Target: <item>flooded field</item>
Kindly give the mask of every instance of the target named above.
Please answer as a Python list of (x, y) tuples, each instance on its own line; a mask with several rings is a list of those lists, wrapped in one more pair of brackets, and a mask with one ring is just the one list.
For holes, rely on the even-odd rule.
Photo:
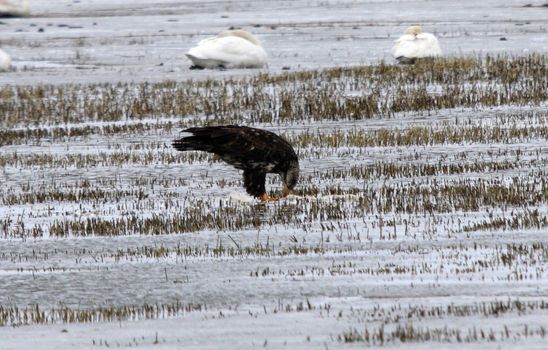
[[(462, 2), (450, 19), (441, 15), (453, 2), (170, 2), (66, 2), (47, 7), (40, 1), (34, 6), (36, 17), (1, 20), (2, 47), (13, 56), (16, 70), (0, 75), (0, 335), (2, 349), (109, 348), (357, 348), (380, 346), (391, 348), (544, 348), (547, 340), (548, 284), (548, 66), (545, 9), (540, 3), (503, 2)], [(170, 144), (186, 126), (241, 124), (272, 130), (286, 138), (299, 154), (302, 175), (295, 194), (274, 203), (263, 204), (245, 194), (241, 173), (207, 153), (175, 151)], [(266, 70), (191, 71), (182, 55), (194, 42), (231, 25), (254, 28), (272, 58)], [(395, 66), (388, 54), (393, 41), (408, 24), (418, 22), (437, 34), (447, 57), (410, 66)], [(280, 191), (280, 180), (275, 176), (267, 177), (267, 191)], [(414, 9), (408, 13), (395, 10), (404, 5)]]

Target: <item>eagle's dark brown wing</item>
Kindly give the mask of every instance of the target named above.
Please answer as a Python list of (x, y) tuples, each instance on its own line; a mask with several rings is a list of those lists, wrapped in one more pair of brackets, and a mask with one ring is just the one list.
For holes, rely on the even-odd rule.
[(193, 134), (174, 141), (173, 146), (179, 151), (198, 150), (217, 154), (221, 159), (239, 169), (244, 170), (244, 184), (248, 193), (255, 196), (259, 196), (265, 193), (265, 181), (266, 173), (278, 173), (286, 170), (291, 162), (298, 162), (298, 157), (289, 143), (272, 132), (254, 128), (230, 125), (226, 126), (190, 128), (183, 131)]
[(277, 172), (276, 168), (287, 160), (297, 160), (297, 157), (291, 145), (287, 142), (272, 132), (260, 129), (236, 126), (228, 125), (230, 126), (190, 128), (183, 131), (193, 134), (173, 142), (173, 146), (180, 151), (195, 150), (210, 152), (219, 155), (223, 160), (241, 170), (251, 169), (262, 170), (266, 173), (269, 172)]

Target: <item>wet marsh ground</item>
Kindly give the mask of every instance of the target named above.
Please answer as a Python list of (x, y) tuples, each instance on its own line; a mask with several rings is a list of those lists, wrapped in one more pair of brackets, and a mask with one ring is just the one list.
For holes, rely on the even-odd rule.
[[(439, 59), (410, 66), (379, 65), (266, 75), (237, 79), (133, 84), (6, 87), (0, 89), (2, 116), (1, 252), (0, 321), (3, 333), (17, 341), (36, 326), (85, 333), (74, 344), (78, 347), (146, 344), (206, 341), (186, 328), (213, 322), (233, 330), (231, 334), (213, 332), (212, 347), (224, 337), (239, 337), (244, 326), (264, 322), (241, 345), (311, 346), (436, 344), (482, 346), (489, 343), (539, 346), (545, 342), (547, 277), (546, 266), (548, 131), (546, 107), (548, 66), (546, 54)], [(303, 175), (295, 195), (275, 203), (262, 204), (244, 195), (240, 173), (205, 153), (179, 153), (169, 146), (181, 128), (196, 125), (241, 122), (279, 132), (298, 149)], [(157, 333), (136, 340), (135, 330), (148, 323)], [(279, 190), (279, 180), (269, 176), (268, 189)], [(126, 330), (114, 335), (103, 329), (109, 325)], [(99, 324), (102, 333), (86, 333)]]
[[(283, 72), (284, 54), (275, 54), (268, 71), (190, 72), (183, 68), (171, 77), (113, 74), (114, 64), (91, 70), (35, 64), (26, 68), (16, 61), (17, 70), (3, 77), (0, 93), (0, 339), (7, 348), (133, 348), (351, 348), (375, 346), (394, 348), (543, 348), (546, 342), (548, 298), (548, 59), (545, 48), (526, 53), (515, 42), (510, 51), (495, 45), (491, 53), (472, 52), (500, 30), (511, 39), (525, 37), (542, 44), (543, 24), (528, 16), (522, 27), (498, 18), (518, 9), (534, 17), (542, 9), (512, 2), (493, 14), (497, 21), (470, 21), (472, 44), (448, 57), (404, 67), (381, 61), (365, 66), (329, 59), (316, 52), (318, 62), (296, 59), (309, 63)], [(294, 195), (274, 203), (262, 204), (245, 195), (240, 172), (204, 153), (176, 152), (170, 145), (184, 127), (231, 123), (267, 128), (284, 136), (298, 151), (303, 175)], [(352, 26), (356, 3), (318, 7), (311, 13), (322, 19), (336, 8), (344, 19), (342, 27)], [(93, 2), (94, 15), (112, 21), (128, 9)], [(10, 20), (10, 26), (67, 15), (64, 2), (34, 19)], [(169, 16), (159, 2), (151, 8), (136, 6), (132, 16)], [(98, 55), (79, 56), (91, 60), (119, 45), (127, 52), (123, 35), (101, 45)], [(15, 35), (10, 44), (24, 54), (38, 51), (21, 43), (30, 38)], [(293, 38), (323, 40), (316, 25), (309, 25), (309, 36), (295, 33)], [(267, 190), (280, 191), (278, 177), (267, 178)], [(131, 68), (131, 58), (121, 71), (147, 67), (147, 59)], [(426, 17), (425, 1), (415, 13)], [(461, 36), (446, 34), (445, 41), (460, 40)], [(51, 74), (54, 84), (39, 84)], [(278, 45), (274, 34), (265, 41)], [(258, 30), (287, 31), (261, 26)], [(466, 18), (464, 9), (454, 18)]]

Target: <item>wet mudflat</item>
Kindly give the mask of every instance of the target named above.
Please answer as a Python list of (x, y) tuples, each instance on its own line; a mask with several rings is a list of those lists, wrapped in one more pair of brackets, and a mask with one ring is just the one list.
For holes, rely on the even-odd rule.
[[(1, 76), (0, 180), (0, 337), (7, 348), (57, 348), (60, 340), (66, 348), (186, 348), (253, 347), (296, 348), (385, 346), (403, 348), (479, 348), (484, 346), (542, 348), (546, 341), (548, 189), (547, 60), (543, 8), (519, 3), (466, 3), (441, 16), (442, 2), (411, 2), (411, 12), (396, 11), (403, 3), (345, 2), (320, 4), (305, 2), (238, 2), (220, 6), (218, 2), (131, 4), (95, 2), (36, 4), (36, 18), (2, 20), (3, 48), (14, 56), (16, 70)], [(211, 123), (238, 123), (272, 130), (286, 137), (298, 150), (303, 174), (295, 195), (266, 206), (245, 195), (240, 173), (206, 153), (177, 153), (169, 145), (183, 127)], [(262, 70), (190, 71), (182, 53), (196, 41), (232, 25), (256, 31), (271, 57), (269, 68)], [(392, 65), (388, 49), (406, 25), (418, 22), (435, 30), (450, 57), (409, 67)], [(279, 191), (280, 181), (274, 175), (267, 180), (268, 190)]]

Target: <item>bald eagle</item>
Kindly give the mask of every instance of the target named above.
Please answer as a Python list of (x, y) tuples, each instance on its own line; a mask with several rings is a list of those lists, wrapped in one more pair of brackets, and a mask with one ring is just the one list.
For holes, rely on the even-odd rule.
[(295, 186), (299, 177), (299, 167), (298, 158), (292, 146), (286, 141), (272, 132), (255, 128), (233, 125), (200, 127), (189, 128), (182, 131), (193, 135), (174, 140), (172, 144), (174, 148), (180, 151), (203, 151), (216, 154), (224, 161), (243, 171), (244, 185), (248, 194), (258, 198), (262, 201), (271, 201), (277, 198), (267, 196), (265, 186), (267, 172), (279, 174), (283, 182), (282, 196), (286, 197)]

